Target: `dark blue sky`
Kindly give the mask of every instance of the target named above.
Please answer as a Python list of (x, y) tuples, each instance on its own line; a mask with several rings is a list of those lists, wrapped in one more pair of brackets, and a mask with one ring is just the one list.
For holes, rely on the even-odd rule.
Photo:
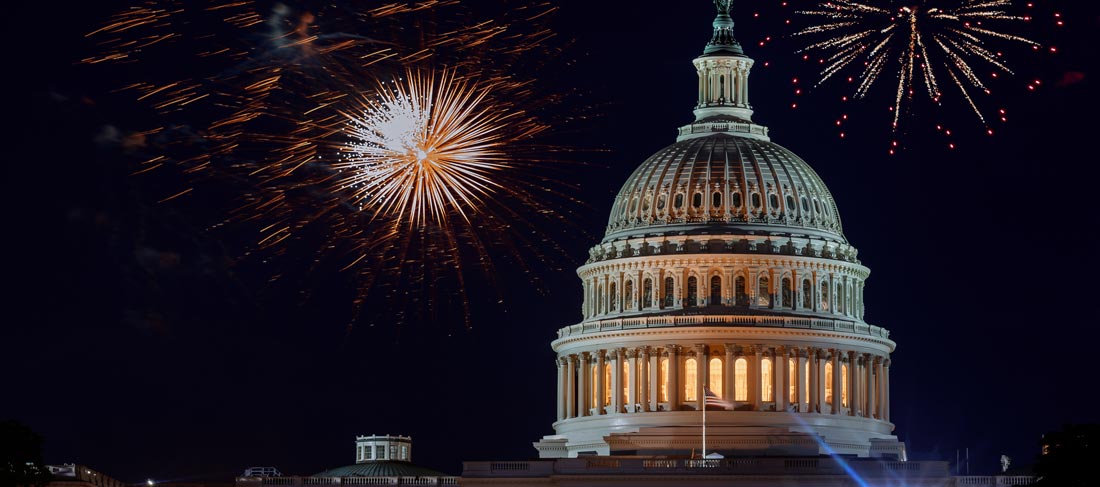
[[(418, 463), (457, 473), (461, 460), (520, 459), (535, 456), (531, 442), (552, 431), (554, 371), (549, 343), (556, 329), (579, 321), (580, 286), (573, 271), (602, 233), (610, 204), (620, 185), (642, 160), (674, 140), (676, 127), (690, 121), (696, 78), (690, 63), (709, 38), (714, 6), (702, 0), (652, 8), (633, 3), (564, 1), (553, 25), (569, 44), (563, 57), (576, 61), (552, 79), (585, 95), (577, 102), (597, 118), (563, 127), (559, 136), (587, 152), (588, 165), (570, 173), (590, 207), (577, 211), (573, 224), (591, 236), (565, 240), (561, 267), (536, 266), (542, 287), (520, 272), (501, 271), (502, 305), (488, 292), (473, 292), (473, 331), (465, 332), (459, 314), (441, 313), (397, 326), (377, 307), (349, 332), (351, 278), (336, 272), (307, 275), (287, 284), (267, 285), (270, 270), (240, 259), (239, 235), (209, 229), (226, 208), (203, 194), (157, 205), (172, 183), (159, 178), (130, 178), (130, 162), (94, 143), (104, 125), (139, 126), (140, 115), (107, 92), (119, 80), (73, 63), (90, 50), (84, 37), (116, 6), (87, 5), (67, 10), (36, 3), (17, 6), (4, 20), (9, 36), (9, 134), (4, 176), (9, 287), (2, 335), (0, 416), (23, 420), (46, 437), (46, 461), (82, 463), (124, 480), (230, 476), (252, 465), (273, 465), (288, 473), (308, 474), (352, 461), (352, 439), (356, 434), (387, 433), (413, 435)], [(1052, 30), (1048, 4), (1029, 34), (1059, 46), (1056, 56), (1006, 49), (1020, 75), (993, 84), (1011, 119), (992, 138), (963, 110), (936, 110), (919, 102), (900, 155), (888, 157), (890, 89), (878, 90), (876, 99), (848, 108), (847, 140), (836, 136), (841, 86), (828, 86), (795, 101), (790, 80), (813, 76), (785, 40), (760, 49), (755, 41), (784, 32), (778, 2), (760, 2), (761, 19), (751, 20), (750, 2), (736, 2), (737, 35), (758, 64), (750, 85), (757, 121), (770, 127), (773, 140), (796, 152), (816, 169), (835, 195), (847, 235), (873, 273), (866, 289), (867, 321), (890, 329), (899, 347), (893, 357), (893, 418), (914, 459), (953, 459), (957, 448), (970, 447), (973, 471), (990, 472), (1003, 452), (1026, 464), (1036, 453), (1040, 434), (1073, 422), (1097, 422), (1091, 346), (1099, 334), (1096, 177), (1096, 55), (1100, 22), (1093, 2), (1063, 2), (1067, 28)], [(956, 151), (932, 127), (938, 122), (953, 127)], [(1058, 84), (1070, 71), (1085, 75), (1076, 84)], [(1035, 94), (1023, 88), (1032, 77), (1045, 81)], [(578, 108), (558, 107), (563, 118)]]

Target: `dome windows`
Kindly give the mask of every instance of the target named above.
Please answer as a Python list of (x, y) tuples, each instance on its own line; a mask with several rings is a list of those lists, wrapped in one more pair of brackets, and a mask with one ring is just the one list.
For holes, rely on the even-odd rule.
[(787, 278), (783, 278), (781, 282), (782, 284), (781, 297), (781, 301), (780, 305), (784, 308), (791, 308), (793, 304), (792, 299), (792, 283), (791, 279)]
[(786, 206), (785, 211), (789, 213), (793, 213), (793, 212), (796, 207), (796, 202), (794, 196), (788, 194), (786, 198)]
[(685, 196), (683, 193), (676, 193), (674, 200), (674, 209), (678, 210), (682, 210), (684, 206), (684, 202)]
[(743, 205), (742, 196), (740, 192), (732, 192), (731, 195), (731, 204), (733, 208), (741, 208)]
[(737, 306), (749, 306), (749, 299), (746, 287), (746, 281), (744, 276), (737, 276), (735, 279), (735, 302)]
[(648, 213), (650, 209), (651, 205), (651, 198), (648, 194), (644, 199), (642, 205), (642, 212), (644, 213)]
[(757, 300), (757, 305), (761, 307), (770, 307), (771, 303), (771, 299), (769, 287), (770, 282), (768, 276), (761, 276), (758, 281)]
[(656, 208), (658, 211), (662, 211), (665, 209), (667, 202), (667, 194), (661, 194), (657, 200)]
[(753, 208), (759, 210), (762, 206), (762, 201), (761, 197), (759, 193), (752, 193), (751, 199)]
[(778, 195), (772, 192), (769, 196), (769, 203), (772, 210), (779, 208), (780, 204), (780, 199)]
[(651, 307), (653, 304), (652, 300), (653, 294), (653, 282), (651, 278), (646, 278), (643, 282), (643, 286), (642, 307), (645, 308)]
[(698, 298), (698, 279), (694, 276), (688, 277), (687, 286), (687, 295), (684, 301), (684, 307), (691, 307), (696, 306)]
[(809, 213), (809, 209), (808, 200), (804, 195), (801, 199), (801, 204), (802, 212), (805, 213)]
[(698, 209), (702, 207), (703, 203), (703, 195), (700, 191), (693, 194), (692, 202), (692, 206), (694, 209)]
[(716, 209), (722, 206), (722, 192), (714, 192), (712, 195), (712, 208)]
[(670, 308), (674, 306), (674, 295), (675, 285), (673, 277), (666, 277), (664, 281), (664, 291), (663, 306), (666, 308)]
[(721, 277), (717, 276), (712, 276), (710, 284), (710, 297), (709, 304), (712, 306), (718, 306), (722, 304), (722, 292)]

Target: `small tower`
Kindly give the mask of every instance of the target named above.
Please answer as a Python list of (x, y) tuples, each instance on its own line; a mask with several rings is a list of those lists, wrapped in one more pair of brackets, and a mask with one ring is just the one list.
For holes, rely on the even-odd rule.
[(357, 436), (356, 441), (356, 463), (360, 464), (372, 462), (389, 461), (411, 462), (412, 441), (410, 436), (371, 435), (369, 436)]

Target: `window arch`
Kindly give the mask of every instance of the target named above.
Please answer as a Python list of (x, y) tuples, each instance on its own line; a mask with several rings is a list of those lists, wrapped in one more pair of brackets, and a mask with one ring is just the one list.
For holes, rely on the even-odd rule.
[(734, 399), (737, 401), (748, 401), (748, 374), (747, 359), (740, 357), (735, 360), (734, 368), (735, 378), (734, 386), (735, 388), (735, 392)]
[(653, 304), (653, 283), (652, 279), (647, 277), (643, 282), (643, 286), (642, 307), (645, 308), (651, 307)]
[(694, 276), (689, 276), (687, 284), (687, 296), (684, 302), (684, 307), (692, 307), (697, 304), (698, 296), (698, 279)]
[(684, 384), (684, 399), (689, 402), (697, 400), (697, 396), (696, 391), (698, 387), (698, 361), (694, 358), (689, 358), (685, 361), (684, 374), (685, 379)]
[(757, 299), (757, 306), (767, 307), (771, 305), (770, 286), (770, 280), (766, 275), (762, 275), (758, 280)]
[(830, 302), (829, 285), (827, 281), (822, 281), (820, 289), (821, 289), (821, 305), (820, 309), (823, 311), (829, 311), (830, 307)]
[(623, 305), (624, 310), (633, 309), (634, 307), (633, 284), (633, 280), (627, 280), (624, 284), (624, 290), (623, 294), (624, 306)]
[(716, 357), (709, 359), (708, 388), (719, 397), (725, 397), (725, 392), (723, 389), (723, 363), (722, 359)]
[(764, 358), (761, 363), (761, 384), (760, 384), (762, 395), (762, 401), (767, 402), (774, 401), (774, 392), (773, 363), (771, 358)]
[(812, 299), (813, 295), (812, 290), (812, 286), (809, 280), (803, 280), (802, 291), (802, 309), (812, 309)]
[(668, 365), (670, 360), (666, 357), (662, 357), (659, 362), (659, 373), (660, 381), (659, 400), (662, 402), (668, 402), (669, 400), (668, 396), (669, 372)]
[(790, 278), (784, 278), (781, 282), (782, 287), (781, 296), (781, 306), (784, 308), (791, 308), (793, 304), (792, 282)]
[(673, 277), (666, 277), (664, 281), (664, 307), (668, 308), (674, 306), (674, 295), (675, 285)]
[(825, 402), (828, 404), (832, 404), (834, 395), (833, 384), (833, 379), (834, 371), (832, 361), (825, 363)]
[(841, 367), (841, 405), (844, 407), (849, 407), (849, 401), (848, 364), (842, 364)]
[(746, 286), (746, 281), (744, 276), (737, 276), (735, 279), (735, 301), (738, 306), (748, 306), (749, 302)]
[(617, 292), (616, 283), (612, 282), (609, 285), (609, 311), (617, 311), (617, 305), (618, 297)]
[(721, 305), (721, 277), (717, 276), (712, 276), (710, 283), (710, 305), (715, 306)]

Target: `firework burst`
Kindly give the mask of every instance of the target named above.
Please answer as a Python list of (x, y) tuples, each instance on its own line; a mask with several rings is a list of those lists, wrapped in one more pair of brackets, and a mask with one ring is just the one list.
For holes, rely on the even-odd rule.
[(957, 88), (962, 98), (984, 125), (986, 120), (975, 96), (976, 92), (991, 93), (974, 63), (987, 65), (997, 72), (1012, 74), (1001, 53), (987, 46), (991, 41), (1007, 41), (1039, 47), (1034, 41), (998, 29), (997, 25), (1028, 21), (1027, 17), (1012, 15), (1007, 11), (1012, 5), (1012, 0), (930, 0), (914, 5), (894, 7), (892, 2), (862, 2), (850, 0), (833, 0), (798, 13), (824, 21), (797, 32), (796, 36), (824, 38), (801, 49), (802, 54), (819, 56), (822, 66), (819, 85), (854, 68), (859, 72), (849, 77), (849, 81), (857, 83), (855, 98), (866, 98), (874, 85), (896, 74), (897, 80), (893, 103), (893, 128), (897, 130), (903, 114), (907, 113), (917, 91), (924, 91), (937, 105), (944, 97), (943, 84), (948, 83)]
[(544, 249), (559, 249), (545, 228), (565, 228), (563, 214), (576, 204), (560, 169), (570, 151), (548, 140), (540, 109), (559, 103), (565, 95), (535, 81), (559, 52), (551, 43), (554, 34), (540, 23), (557, 9), (546, 1), (497, 6), (487, 19), (457, 0), (381, 3), (365, 9), (346, 1), (298, 2), (147, 0), (120, 12), (89, 35), (99, 48), (81, 61), (90, 66), (126, 64), (126, 72), (141, 76), (117, 90), (154, 109), (157, 126), (144, 131), (152, 142), (141, 150), (138, 175), (172, 172), (186, 188), (171, 188), (165, 201), (201, 192), (203, 182), (239, 188), (226, 210), (227, 218), (210, 226), (246, 240), (241, 253), (271, 269), (271, 282), (297, 282), (302, 275), (332, 269), (356, 276), (355, 318), (405, 323), (409, 312), (434, 319), (457, 301), (470, 324), (465, 283), (472, 268), (491, 288), (497, 261), (507, 260), (538, 285), (538, 273), (526, 264), (551, 260)]

